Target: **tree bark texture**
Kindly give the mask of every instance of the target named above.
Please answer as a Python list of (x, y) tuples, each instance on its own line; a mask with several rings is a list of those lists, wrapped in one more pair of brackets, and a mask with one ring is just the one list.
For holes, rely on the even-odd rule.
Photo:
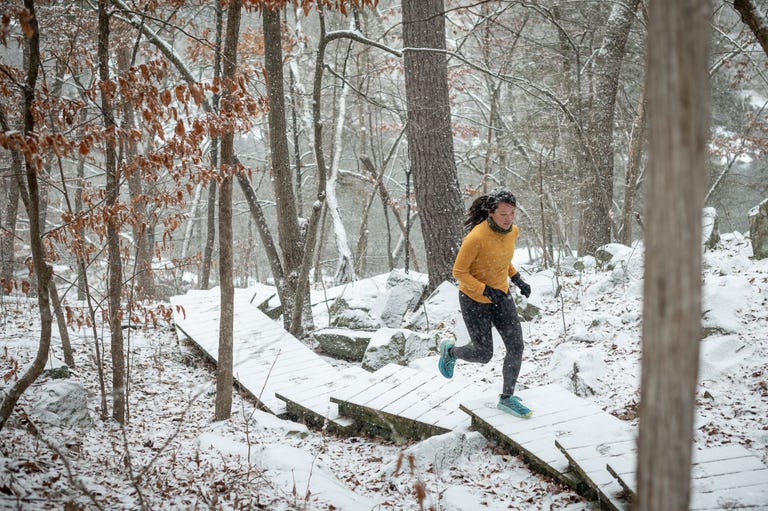
[(751, 29), (767, 56), (768, 54), (768, 18), (765, 13), (761, 12), (754, 0), (734, 0), (734, 7), (739, 13), (743, 22)]
[(630, 29), (634, 18), (633, 14), (640, 0), (626, 0), (626, 3), (616, 2), (613, 6), (606, 25), (601, 47), (594, 55), (594, 83), (593, 104), (590, 114), (588, 134), (588, 153), (587, 166), (584, 170), (582, 197), (583, 201), (581, 218), (584, 225), (582, 232), (584, 239), (582, 245), (585, 253), (594, 254), (599, 247), (610, 242), (612, 229), (611, 214), (613, 198), (614, 158), (613, 130), (615, 105), (621, 66)]
[[(285, 102), (280, 12), (269, 8), (263, 8), (263, 15), (265, 50), (265, 65), (267, 77), (267, 89), (270, 106), (268, 116), (272, 169), (278, 224), (278, 239), (283, 259), (284, 274), (290, 280), (295, 279), (302, 260), (302, 242), (294, 193), (292, 174), (290, 167)], [(292, 310), (295, 297), (289, 296), (280, 296), (281, 300), (288, 312)], [(297, 282), (287, 282), (287, 292), (291, 295), (295, 293)], [(287, 314), (283, 317), (287, 320), (292, 316)], [(291, 325), (285, 324), (286, 329)]]
[[(219, 267), (220, 289), (220, 320), (215, 407), (215, 420), (227, 420), (231, 415), (233, 384), (233, 330), (234, 308), (233, 253), (232, 215), (232, 173), (235, 162), (234, 151), (234, 133), (232, 128), (221, 137), (221, 170), (222, 176), (219, 201)], [(230, 87), (232, 87), (237, 69), (237, 42), (239, 35), (241, 12), (241, 0), (233, 0), (229, 6), (227, 16), (227, 25), (224, 45), (222, 78), (225, 85), (221, 106), (223, 113), (233, 108)]]
[(407, 104), (407, 126), (408, 154), (413, 175), (416, 200), (421, 220), (421, 228), (425, 246), (430, 289), (434, 289), (443, 281), (452, 279), (452, 268), (462, 237), (463, 206), (455, 162), (448, 88), (446, 55), (440, 50), (445, 50), (445, 25), (443, 0), (403, 0), (402, 9), (406, 100)]
[[(49, 282), (51, 277), (45, 258), (45, 252), (39, 220), (39, 189), (37, 176), (40, 169), (40, 161), (32, 154), (24, 154), (25, 161), (26, 189), (19, 191), (23, 198), (29, 219), (30, 229), (30, 243), (37, 282), (38, 305), (41, 323), (41, 331), (36, 356), (29, 368), (8, 391), (0, 406), (0, 432), (5, 425), (21, 395), (41, 374), (48, 359), (52, 330), (52, 319), (48, 291)], [(24, 115), (23, 134), (27, 137), (33, 136), (34, 128), (33, 104), (38, 72), (40, 66), (39, 33), (38, 23), (36, 17), (34, 0), (24, 0), (24, 6), (28, 11), (29, 57), (24, 92), (23, 117)]]
[(632, 244), (632, 229), (634, 213), (634, 201), (638, 186), (643, 152), (643, 148), (646, 138), (646, 122), (647, 124), (645, 92), (643, 92), (639, 101), (637, 113), (634, 121), (630, 137), (627, 167), (625, 177), (625, 185), (622, 216), (622, 226), (621, 243), (628, 246)]
[(124, 347), (121, 324), (121, 295), (123, 277), (119, 234), (120, 226), (118, 222), (117, 209), (120, 191), (120, 174), (116, 159), (116, 128), (113, 109), (113, 94), (110, 87), (109, 58), (109, 40), (110, 34), (108, 9), (110, 0), (99, 0), (99, 39), (98, 44), (99, 76), (101, 83), (101, 108), (105, 133), (106, 208), (107, 212), (108, 292), (108, 301), (110, 336), (110, 348), (112, 360), (112, 400), (113, 404), (112, 417), (119, 423), (125, 423), (126, 412)]
[(702, 208), (708, 165), (708, 130), (710, 118), (710, 95), (708, 61), (712, 9), (709, 0), (681, 0), (674, 2), (653, 0), (649, 7), (647, 92), (648, 96), (649, 155), (645, 215), (646, 247), (642, 339), (642, 367), (637, 476), (637, 510), (683, 510), (689, 508), (692, 447), (702, 308), (701, 296)]

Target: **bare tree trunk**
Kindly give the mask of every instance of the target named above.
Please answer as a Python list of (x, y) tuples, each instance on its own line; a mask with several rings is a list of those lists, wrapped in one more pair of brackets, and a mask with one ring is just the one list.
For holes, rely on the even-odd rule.
[(443, 0), (402, 0), (402, 7), (404, 54), (407, 119), (408, 153), (414, 180), (414, 187), (426, 252), (430, 288), (434, 289), (441, 283), (452, 278), (452, 268), (462, 237), (462, 222), (464, 211), (455, 164), (447, 76), (447, 61), (444, 53), (430, 50), (445, 50), (445, 25)]
[[(41, 323), (41, 330), (37, 353), (30, 367), (8, 391), (0, 406), (0, 432), (5, 425), (21, 395), (41, 374), (48, 359), (52, 329), (52, 318), (49, 300), (48, 287), (51, 276), (45, 258), (45, 253), (39, 221), (39, 190), (37, 177), (39, 170), (36, 165), (40, 161), (31, 154), (25, 154), (26, 190), (21, 190), (22, 176), (18, 175), (19, 190), (28, 214), (30, 225), (30, 242), (34, 267), (37, 278), (38, 305)], [(34, 0), (25, 0), (24, 5), (29, 13), (27, 29), (29, 49), (27, 76), (24, 91), (24, 116), (23, 133), (25, 137), (32, 137), (34, 132), (33, 104), (40, 60), (39, 41), (40, 35), (36, 16)]]
[(289, 324), (296, 299), (297, 277), (302, 260), (303, 244), (296, 206), (287, 139), (287, 125), (285, 117), (285, 93), (283, 81), (283, 60), (281, 44), (280, 12), (276, 9), (262, 8), (265, 46), (265, 68), (268, 79), (267, 86), (270, 107), (268, 116), (271, 160), (273, 169), (273, 181), (278, 221), (278, 239), (281, 250), (284, 275), (287, 279), (286, 285), (282, 287), (285, 292), (280, 298), (284, 308), (284, 327), (295, 333), (298, 326)]
[[(219, 202), (219, 253), (220, 297), (220, 320), (215, 409), (215, 420), (227, 420), (231, 415), (233, 384), (233, 332), (234, 308), (232, 210), (232, 175), (235, 166), (234, 147), (234, 132), (230, 130), (223, 134), (221, 141), (221, 168), (222, 178)], [(225, 84), (233, 84), (237, 69), (237, 42), (239, 35), (241, 12), (241, 0), (232, 0), (227, 11), (227, 24), (224, 46), (222, 79)], [(225, 85), (221, 106), (222, 111), (226, 112), (233, 109), (230, 87)]]
[(581, 185), (584, 189), (582, 196), (586, 199), (582, 209), (584, 253), (593, 254), (601, 246), (610, 242), (612, 229), (611, 214), (613, 199), (614, 153), (613, 132), (615, 104), (621, 67), (629, 32), (639, 0), (625, 0), (626, 3), (618, 2), (614, 4), (606, 24), (605, 33), (600, 50), (595, 52), (594, 63), (595, 78), (593, 100), (593, 106), (590, 114), (588, 134), (589, 140), (589, 164), (585, 169), (585, 178)]
[[(5, 214), (6, 224), (0, 232), (0, 256), (2, 260), (0, 271), (0, 293), (4, 293), (6, 289), (11, 289), (13, 279), (15, 259), (15, 242), (19, 195), (19, 180), (23, 170), (23, 157), (20, 151), (11, 151), (11, 174), (7, 184), (6, 207)], [(0, 127), (5, 131), (10, 131), (10, 127), (7, 121), (3, 107), (0, 104)]]
[(72, 349), (67, 327), (66, 319), (61, 306), (61, 302), (58, 293), (52, 268), (49, 265), (50, 276), (49, 287), (50, 299), (56, 319), (60, 337), (61, 338), (64, 361), (68, 367), (75, 367), (75, 363)]
[[(111, 339), (112, 375), (112, 396), (113, 404), (112, 417), (119, 423), (124, 424), (126, 407), (125, 392), (125, 370), (124, 347), (121, 324), (122, 263), (120, 252), (119, 226), (116, 211), (120, 190), (120, 173), (116, 160), (116, 129), (112, 101), (112, 94), (106, 86), (101, 89), (101, 107), (105, 132), (106, 207), (108, 211), (107, 222), (108, 274), (108, 297), (109, 323)], [(109, 39), (110, 33), (108, 7), (110, 0), (99, 0), (99, 39), (98, 43), (99, 75), (102, 84), (106, 85), (110, 81), (109, 68)]]
[[(131, 225), (133, 240), (136, 247), (135, 273), (137, 277), (138, 284), (135, 289), (136, 298), (140, 300), (151, 299), (155, 293), (154, 275), (151, 267), (152, 251), (149, 239), (151, 228), (149, 224), (148, 206), (143, 185), (143, 177), (139, 168), (126, 176), (132, 207), (136, 214), (136, 219)], [(123, 98), (121, 105), (124, 129), (129, 130), (136, 127), (135, 110), (128, 99)], [(118, 68), (121, 73), (128, 70), (131, 64), (131, 47), (125, 46), (117, 49), (117, 58)], [(125, 148), (123, 152), (123, 159), (128, 160), (136, 156), (138, 152), (136, 141), (129, 138), (125, 143)]]
[[(342, 140), (345, 122), (346, 110), (346, 101), (349, 87), (346, 81), (342, 85), (339, 100), (339, 107), (337, 115), (336, 128), (333, 146), (334, 150), (329, 174), (326, 186), (327, 202), (326, 206), (332, 221), (336, 242), (338, 261), (334, 282), (337, 286), (356, 280), (352, 254), (349, 246), (347, 234), (342, 220), (336, 192), (336, 186), (340, 162), (344, 144)], [(345, 58), (345, 70), (350, 47), (348, 46)]]
[(704, 187), (707, 180), (708, 136), (710, 117), (710, 94), (708, 62), (712, 8), (708, 0), (681, 0), (674, 2), (653, 0), (649, 8), (647, 89), (649, 114), (649, 154), (645, 216), (646, 222), (646, 250), (643, 309), (641, 394), (637, 470), (637, 510), (661, 511), (689, 509), (695, 400), (701, 328), (701, 270), (702, 248), (701, 230)]
[(743, 22), (751, 29), (767, 56), (768, 54), (768, 18), (765, 13), (761, 12), (755, 1), (756, 0), (733, 0), (734, 7), (739, 13)]
[[(75, 255), (77, 266), (77, 294), (78, 300), (82, 301), (86, 300), (86, 295), (88, 291), (87, 277), (85, 273), (86, 263), (84, 259), (85, 251), (85, 235), (84, 228), (81, 226), (77, 228), (77, 242), (78, 248)], [(78, 161), (77, 170), (77, 185), (74, 191), (74, 213), (78, 214), (82, 212), (83, 206), (82, 192), (84, 185), (85, 158), (81, 156)]]
[[(200, 286), (204, 290), (209, 288), (210, 272), (216, 233), (216, 207), (217, 185), (215, 179), (208, 182), (207, 222), (205, 244), (203, 252), (202, 272)], [(221, 70), (221, 56), (223, 16), (223, 10), (220, 4), (216, 2), (215, 6), (216, 20), (216, 29), (214, 61), (214, 79), (220, 78)], [(211, 142), (210, 152), (211, 158), (211, 168), (217, 169), (219, 161), (219, 136), (213, 136)], [(219, 112), (219, 96), (217, 92), (213, 97), (212, 111)]]
[(643, 92), (638, 103), (638, 109), (630, 137), (628, 160), (625, 181), (625, 185), (622, 218), (622, 231), (621, 242), (629, 247), (632, 241), (632, 231), (634, 199), (638, 186), (638, 178), (642, 161), (643, 147), (645, 141), (646, 125), (646, 108), (645, 93)]
[[(209, 181), (209, 191), (207, 207), (207, 216), (206, 239), (204, 248), (202, 272), (200, 285), (200, 289), (204, 290), (209, 288), (210, 275), (213, 251), (215, 242), (216, 230), (216, 207), (217, 185), (216, 180)], [(217, 157), (212, 161), (218, 161)]]

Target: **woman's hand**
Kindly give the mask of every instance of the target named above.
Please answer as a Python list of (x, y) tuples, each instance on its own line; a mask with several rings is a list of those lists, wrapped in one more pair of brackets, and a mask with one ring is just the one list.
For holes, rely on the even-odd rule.
[(507, 294), (500, 290), (486, 285), (483, 292), (483, 295), (490, 299), (492, 303), (496, 304), (502, 302), (507, 296)]
[(531, 291), (531, 286), (522, 280), (520, 273), (518, 271), (512, 278), (511, 276), (511, 281), (519, 288), (522, 295), (527, 298), (530, 297)]

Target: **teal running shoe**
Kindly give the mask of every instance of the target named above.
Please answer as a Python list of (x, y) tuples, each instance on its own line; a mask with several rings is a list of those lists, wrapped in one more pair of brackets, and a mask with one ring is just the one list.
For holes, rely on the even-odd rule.
[(530, 409), (523, 405), (518, 397), (514, 396), (508, 396), (510, 397), (500, 399), (497, 405), (497, 408), (505, 412), (521, 418), (529, 418), (533, 413)]
[(446, 378), (450, 379), (453, 375), (456, 358), (449, 353), (450, 348), (455, 347), (455, 342), (448, 340), (441, 341), (439, 348), (440, 358), (438, 362), (438, 367), (441, 374)]

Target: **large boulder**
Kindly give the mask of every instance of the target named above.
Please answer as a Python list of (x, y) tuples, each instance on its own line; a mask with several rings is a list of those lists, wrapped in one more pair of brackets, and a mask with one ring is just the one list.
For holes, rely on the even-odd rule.
[(427, 285), (423, 275), (414, 273), (407, 273), (402, 270), (393, 270), (389, 276), (386, 287), (386, 301), (380, 316), (382, 325), (386, 327), (397, 328), (401, 327), (407, 313), (416, 309), (423, 300)]
[(461, 316), (459, 301), (459, 293), (456, 285), (448, 281), (444, 281), (435, 289), (417, 310), (411, 315), (409, 320), (403, 327), (418, 330), (430, 330), (444, 326), (452, 326)]
[(362, 360), (362, 368), (371, 371), (375, 371), (390, 363), (405, 365), (412, 361), (426, 356), (437, 349), (437, 336), (422, 335), (406, 329), (382, 328), (373, 335)]
[(750, 236), (752, 245), (753, 255), (755, 259), (763, 259), (768, 257), (768, 199), (765, 199), (758, 205), (752, 208), (748, 214), (750, 229)]
[(353, 330), (340, 328), (327, 328), (314, 331), (312, 336), (319, 346), (323, 354), (336, 358), (353, 362), (361, 362), (368, 346), (374, 333), (370, 331)]
[(362, 304), (352, 304), (343, 298), (339, 297), (335, 301), (330, 308), (330, 327), (343, 328), (355, 330), (363, 330), (374, 331), (380, 327), (380, 322), (371, 314), (370, 307)]
[(37, 400), (32, 404), (31, 414), (41, 422), (54, 426), (58, 426), (67, 429), (83, 430), (91, 427), (92, 421), (88, 411), (87, 402), (87, 390), (80, 384), (70, 380), (52, 380), (43, 384), (37, 391)]

